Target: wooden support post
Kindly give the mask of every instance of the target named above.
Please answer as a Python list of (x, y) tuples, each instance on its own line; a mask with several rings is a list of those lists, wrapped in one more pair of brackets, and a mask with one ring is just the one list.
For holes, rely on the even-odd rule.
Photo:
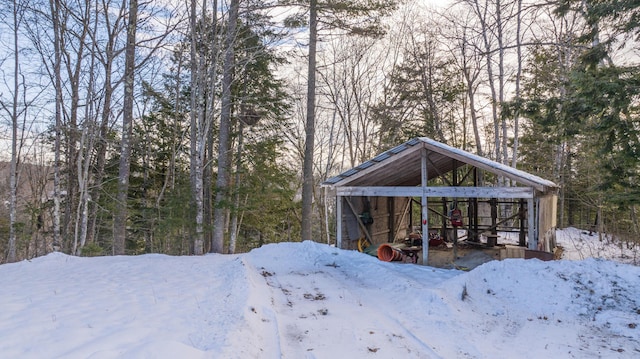
[(477, 198), (470, 198), (468, 201), (468, 219), (467, 238), (469, 238), (469, 241), (476, 242), (478, 241), (476, 224), (477, 214)]
[[(453, 261), (455, 261), (459, 258), (457, 256), (458, 250), (458, 235), (457, 231), (459, 226), (452, 224), (453, 246)], [(457, 161), (454, 159), (452, 159), (453, 163), (452, 167), (453, 169), (452, 174), (452, 178), (453, 186), (459, 186), (458, 180)], [(458, 198), (454, 196), (452, 203), (452, 208), (457, 210), (458, 206)], [(448, 213), (449, 217), (452, 215)]]
[(526, 236), (525, 227), (526, 229), (525, 222), (526, 218), (525, 203), (524, 199), (520, 199), (519, 208), (519, 222), (520, 226), (519, 235), (519, 246), (523, 246), (522, 247), (526, 246)]
[[(407, 212), (409, 212), (409, 217), (408, 222), (407, 235), (413, 232), (411, 220), (412, 220), (411, 207), (412, 202), (412, 198), (407, 198), (407, 203), (405, 206), (399, 221), (395, 226), (394, 224), (395, 231), (393, 235), (393, 243), (396, 240), (399, 232), (403, 227), (404, 220), (407, 215)], [(394, 207), (395, 205), (395, 199), (394, 201)]]
[(428, 178), (427, 167), (427, 152), (426, 148), (423, 148), (421, 154), (421, 184), (422, 188), (421, 203), (421, 212), (422, 248), (423, 255), (422, 256), (423, 265), (428, 265), (429, 235), (428, 216), (427, 187)]
[(497, 205), (497, 201), (494, 197), (490, 200), (491, 212), (491, 223), (492, 227), (491, 232), (492, 235), (497, 235), (497, 216), (498, 212)]
[(441, 226), (440, 235), (443, 240), (448, 239), (446, 240), (450, 240), (450, 238), (447, 238), (447, 220), (448, 220), (447, 216), (448, 212), (447, 199), (444, 197), (442, 197), (442, 210), (444, 215), (441, 216)]
[(362, 231), (369, 242), (369, 243), (373, 244), (373, 241), (371, 236), (365, 225), (362, 221), (359, 215), (351, 202), (348, 198), (345, 198), (345, 200), (349, 206), (357, 221)]
[[(472, 207), (473, 205), (473, 226), (470, 222), (469, 226), (472, 230), (474, 234), (472, 239), (475, 243), (480, 241), (479, 234), (479, 221), (478, 198), (473, 197), (472, 201), (473, 201)], [(478, 169), (474, 167), (473, 174), (473, 182), (475, 187), (479, 187)]]
[(389, 229), (387, 241), (390, 242), (394, 242), (395, 240), (395, 235), (396, 231), (395, 226), (396, 222), (395, 213), (395, 197), (387, 197), (388, 219), (388, 231)]
[(535, 220), (534, 199), (530, 197), (527, 201), (528, 226), (528, 239), (529, 243), (528, 248), (535, 250), (537, 249), (538, 240), (535, 234), (536, 233), (535, 228)]
[(342, 220), (343, 222), (342, 213), (342, 209), (343, 201), (341, 196), (336, 196), (336, 244), (337, 248), (343, 249), (342, 244)]

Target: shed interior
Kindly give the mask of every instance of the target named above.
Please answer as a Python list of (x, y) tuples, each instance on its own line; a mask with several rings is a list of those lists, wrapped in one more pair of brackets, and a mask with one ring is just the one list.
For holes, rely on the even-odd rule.
[(546, 258), (555, 248), (556, 186), (553, 182), (427, 138), (423, 137), (414, 139), (381, 154), (371, 160), (328, 180), (323, 184), (335, 191), (337, 222), (336, 243), (341, 248), (362, 250), (370, 246), (377, 247), (387, 242), (421, 249), (415, 252), (423, 264), (426, 257), (428, 265), (441, 266), (455, 262), (469, 253), (480, 251), (493, 258), (538, 256)]

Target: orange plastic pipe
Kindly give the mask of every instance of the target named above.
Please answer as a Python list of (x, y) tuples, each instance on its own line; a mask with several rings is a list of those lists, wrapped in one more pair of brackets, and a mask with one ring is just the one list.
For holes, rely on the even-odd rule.
[(389, 262), (402, 260), (402, 253), (388, 244), (382, 244), (378, 247), (377, 251), (377, 255), (380, 260)]

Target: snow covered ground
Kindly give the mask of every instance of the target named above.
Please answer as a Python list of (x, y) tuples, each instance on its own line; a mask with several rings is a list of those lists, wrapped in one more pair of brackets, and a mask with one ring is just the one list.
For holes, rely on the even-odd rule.
[(640, 267), (630, 265), (636, 253), (573, 228), (558, 232), (558, 239), (568, 260), (550, 262), (516, 259), (488, 262), (468, 272), (440, 269), (409, 264), (382, 262), (373, 257), (312, 242), (271, 244), (246, 254), (179, 257), (156, 255), (81, 258), (55, 253), (33, 260), (0, 266), (0, 358), (408, 358), (640, 358)]
[(600, 236), (596, 233), (589, 234), (588, 231), (581, 230), (574, 228), (568, 228), (557, 232), (558, 242), (566, 250), (563, 259), (579, 260), (587, 258), (597, 258), (608, 259), (628, 264), (640, 265), (640, 246), (637, 245), (631, 249), (624, 243), (613, 240), (607, 235)]

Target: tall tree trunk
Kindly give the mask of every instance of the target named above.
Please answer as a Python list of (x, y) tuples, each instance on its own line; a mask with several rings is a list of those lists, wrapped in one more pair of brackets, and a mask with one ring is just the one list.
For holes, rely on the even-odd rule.
[(239, 0), (231, 0), (228, 21), (228, 28), (225, 40), (225, 54), (223, 68), (222, 97), (219, 136), (218, 171), (216, 181), (216, 194), (214, 204), (214, 218), (212, 242), (210, 251), (213, 253), (223, 253), (224, 237), (225, 211), (223, 204), (228, 194), (228, 183), (229, 141), (232, 100), (231, 87), (233, 79), (233, 69), (235, 65), (234, 42), (236, 36), (239, 5)]
[(176, 105), (175, 112), (172, 118), (173, 122), (171, 135), (172, 139), (171, 144), (171, 152), (168, 166), (165, 172), (162, 186), (156, 199), (155, 208), (157, 217), (156, 220), (158, 221), (162, 220), (161, 213), (161, 205), (165, 195), (167, 188), (173, 189), (175, 184), (177, 155), (179, 145), (178, 144), (182, 135), (179, 124), (182, 119), (182, 112), (185, 110), (182, 108), (181, 93), (182, 86), (181, 77), (183, 62), (183, 57), (181, 54), (178, 58), (178, 62), (176, 68), (176, 81), (173, 90), (174, 101)]
[(501, 148), (499, 118), (498, 113), (498, 96), (495, 84), (494, 75), (493, 73), (492, 54), (491, 44), (488, 35), (490, 32), (489, 26), (487, 22), (487, 16), (488, 8), (481, 9), (480, 7), (479, 0), (475, 0), (473, 2), (477, 16), (481, 23), (481, 28), (484, 47), (486, 54), (486, 66), (488, 79), (491, 92), (491, 101), (494, 136), (494, 158), (497, 162), (501, 160), (500, 151)]
[[(104, 176), (106, 161), (106, 156), (108, 145), (108, 137), (110, 120), (112, 119), (112, 101), (114, 92), (117, 86), (112, 83), (114, 61), (117, 55), (116, 47), (116, 38), (118, 34), (121, 17), (118, 17), (112, 26), (108, 16), (105, 16), (107, 27), (107, 42), (104, 51), (104, 59), (102, 65), (104, 68), (104, 76), (103, 103), (102, 107), (98, 138), (96, 144), (96, 164), (91, 197), (88, 229), (87, 230), (87, 243), (95, 242), (95, 237), (97, 230), (97, 224), (99, 207), (99, 203), (102, 191), (102, 183)], [(122, 3), (122, 8), (126, 5)]]
[(469, 104), (469, 109), (471, 117), (473, 131), (476, 148), (476, 152), (478, 156), (483, 156), (482, 142), (479, 129), (477, 111), (475, 101), (475, 80), (478, 76), (471, 76), (469, 67), (465, 66), (464, 70), (464, 76), (467, 84), (467, 88), (466, 93), (468, 98)]
[(520, 84), (522, 75), (522, 60), (523, 62), (522, 51), (521, 26), (522, 20), (522, 0), (517, 0), (518, 7), (517, 14), (516, 46), (517, 54), (517, 70), (515, 84), (515, 88), (516, 110), (514, 114), (514, 139), (511, 166), (515, 168), (517, 164), (519, 145), (519, 121), (521, 94)]
[(213, 196), (212, 191), (213, 187), (214, 143), (214, 129), (212, 125), (213, 118), (216, 118), (216, 108), (215, 104), (216, 98), (216, 84), (218, 77), (218, 51), (219, 45), (217, 41), (218, 37), (218, 24), (217, 17), (218, 1), (214, 0), (212, 5), (211, 48), (211, 58), (209, 68), (209, 81), (207, 85), (208, 96), (206, 117), (208, 122), (206, 137), (206, 160), (203, 178), (204, 188), (204, 219), (206, 235), (205, 236), (205, 243), (211, 244), (213, 240)]
[(174, 101), (176, 105), (175, 112), (172, 118), (173, 122), (171, 135), (173, 140), (171, 142), (171, 153), (168, 165), (164, 175), (163, 185), (156, 199), (155, 208), (157, 215), (158, 222), (162, 219), (160, 213), (161, 204), (164, 198), (165, 194), (167, 188), (174, 188), (176, 173), (177, 152), (182, 134), (179, 128), (179, 124), (182, 119), (182, 112), (185, 110), (182, 108), (181, 93), (182, 86), (181, 77), (183, 62), (183, 57), (181, 54), (178, 58), (178, 62), (176, 68), (176, 81), (173, 90)]
[[(87, 104), (85, 107), (85, 118), (79, 156), (77, 161), (79, 199), (76, 217), (76, 227), (73, 253), (79, 256), (86, 243), (88, 235), (90, 196), (90, 183), (91, 175), (90, 170), (93, 165), (93, 155), (95, 148), (96, 132), (96, 126), (98, 118), (95, 113), (96, 88), (94, 70), (96, 66), (98, 50), (96, 44), (94, 43), (90, 54), (91, 60), (87, 89), (88, 89)], [(96, 33), (97, 29), (98, 17), (94, 15), (94, 23), (92, 29), (92, 33)]]
[(199, 232), (198, 224), (198, 213), (201, 209), (198, 205), (198, 199), (201, 195), (198, 192), (197, 178), (198, 164), (197, 158), (198, 154), (198, 112), (202, 110), (199, 108), (200, 102), (198, 98), (200, 90), (199, 83), (200, 62), (198, 59), (197, 45), (199, 41), (199, 32), (197, 28), (197, 13), (196, 0), (191, 0), (190, 5), (190, 29), (191, 35), (190, 54), (191, 86), (190, 103), (191, 107), (190, 112), (190, 181), (196, 221), (196, 237), (194, 240), (194, 247), (193, 251), (197, 254), (199, 245), (197, 236)]
[(312, 230), (313, 191), (314, 183), (313, 174), (315, 131), (315, 104), (316, 70), (317, 27), (317, 0), (310, 0), (309, 9), (310, 13), (309, 32), (309, 47), (307, 95), (307, 107), (305, 133), (306, 137), (305, 144), (303, 170), (302, 206), (301, 240), (313, 240)]
[[(496, 5), (496, 23), (497, 31), (498, 53), (498, 97), (497, 101), (501, 107), (504, 103), (505, 73), (505, 63), (503, 29), (502, 4), (500, 0), (496, 0), (495, 7)], [(508, 143), (507, 138), (508, 136), (506, 118), (501, 115), (502, 111), (500, 106), (500, 114), (498, 115), (500, 119), (502, 153), (501, 152), (502, 157), (495, 160), (504, 164), (508, 164)], [(502, 177), (499, 179), (501, 179), (509, 184), (509, 179)]]
[(114, 238), (113, 251), (115, 255), (120, 255), (125, 254), (126, 227), (128, 214), (127, 205), (129, 183), (131, 152), (131, 140), (133, 125), (134, 78), (135, 64), (135, 44), (136, 33), (138, 4), (138, 0), (129, 0), (129, 14), (127, 26), (127, 39), (125, 51), (124, 96), (123, 103), (123, 115), (122, 138), (119, 167), (118, 186), (116, 202), (116, 212), (114, 218)]
[[(81, 88), (84, 74), (86, 70), (83, 66), (85, 57), (85, 51), (87, 47), (87, 38), (89, 34), (89, 20), (91, 15), (89, 3), (85, 3), (82, 13), (74, 14), (78, 19), (82, 26), (81, 31), (77, 34), (70, 30), (67, 32), (73, 36), (77, 36), (77, 48), (73, 48), (73, 44), (67, 47), (63, 47), (62, 52), (67, 60), (66, 63), (67, 73), (69, 77), (70, 96), (69, 121), (66, 127), (66, 184), (67, 190), (65, 204), (65, 213), (63, 231), (63, 238), (68, 241), (75, 232), (74, 225), (77, 209), (77, 205), (76, 201), (80, 202), (78, 176), (80, 175), (77, 171), (77, 162), (81, 149), (78, 148), (78, 135), (79, 112), (82, 105), (80, 95), (85, 89)], [(70, 50), (72, 47), (75, 58), (75, 63), (72, 63)], [(73, 235), (74, 243), (77, 238)], [(61, 36), (63, 43), (65, 37)]]
[[(93, 141), (93, 126), (91, 124), (84, 128), (80, 143), (80, 153), (77, 160), (79, 200), (76, 212), (74, 243), (72, 249), (72, 253), (79, 256), (86, 242), (88, 224), (89, 188), (89, 170), (91, 162), (91, 155), (94, 146)], [(89, 122), (88, 116), (85, 121)]]
[(237, 235), (239, 231), (238, 218), (239, 215), (240, 197), (239, 185), (240, 181), (240, 174), (242, 167), (242, 161), (241, 161), (243, 146), (243, 136), (244, 124), (242, 120), (239, 123), (238, 148), (237, 147), (236, 163), (235, 186), (236, 187), (234, 195), (234, 209), (231, 220), (231, 229), (228, 253), (231, 254), (235, 253), (237, 240)]
[(50, 0), (50, 7), (53, 31), (54, 33), (54, 74), (55, 96), (55, 127), (54, 156), (53, 171), (54, 169), (53, 194), (54, 207), (53, 212), (53, 240), (52, 245), (54, 251), (58, 251), (62, 248), (61, 237), (60, 195), (60, 161), (61, 139), (62, 105), (61, 57), (60, 20), (59, 18), (60, 0)]
[(104, 100), (99, 129), (98, 137), (96, 145), (96, 165), (93, 183), (93, 188), (91, 192), (91, 198), (89, 215), (89, 221), (87, 231), (87, 240), (89, 243), (94, 242), (97, 229), (97, 221), (99, 206), (98, 204), (100, 200), (102, 188), (102, 184), (106, 162), (107, 142), (109, 120), (111, 117), (111, 101), (113, 92), (113, 88), (111, 84), (111, 66), (109, 65), (105, 70)]
[[(205, 59), (203, 54), (198, 54), (197, 44), (201, 41), (200, 35), (201, 29), (198, 29), (196, 1), (191, 0), (191, 13), (190, 21), (192, 41), (191, 46), (191, 86), (192, 90), (191, 95), (191, 144), (190, 177), (191, 181), (192, 199), (194, 207), (195, 227), (195, 235), (193, 241), (193, 253), (199, 255), (204, 253), (204, 175), (206, 142), (205, 115), (206, 108), (204, 99), (205, 87), (206, 83), (205, 78)], [(206, 13), (205, 3), (203, 5), (202, 14)]]
[[(203, 251), (204, 254), (205, 250), (204, 245), (212, 243), (213, 237), (213, 233), (212, 229), (213, 223), (213, 205), (212, 201), (213, 197), (212, 191), (213, 181), (213, 168), (214, 148), (213, 143), (214, 135), (212, 126), (207, 126), (207, 132), (204, 137), (206, 143), (205, 148), (203, 168), (203, 174), (202, 178), (203, 182)], [(206, 115), (207, 121), (210, 121), (213, 117), (213, 113)], [(211, 87), (210, 91), (214, 91)]]
[(10, 113), (12, 121), (11, 151), (10, 174), (9, 178), (10, 190), (9, 217), (9, 236), (7, 262), (14, 262), (17, 260), (16, 249), (16, 229), (17, 195), (17, 175), (18, 155), (17, 151), (18, 135), (18, 111), (19, 89), (19, 57), (18, 32), (18, 2), (14, 0), (12, 12), (13, 20), (13, 31), (14, 49), (13, 58), (14, 62), (12, 98), (12, 103)]

